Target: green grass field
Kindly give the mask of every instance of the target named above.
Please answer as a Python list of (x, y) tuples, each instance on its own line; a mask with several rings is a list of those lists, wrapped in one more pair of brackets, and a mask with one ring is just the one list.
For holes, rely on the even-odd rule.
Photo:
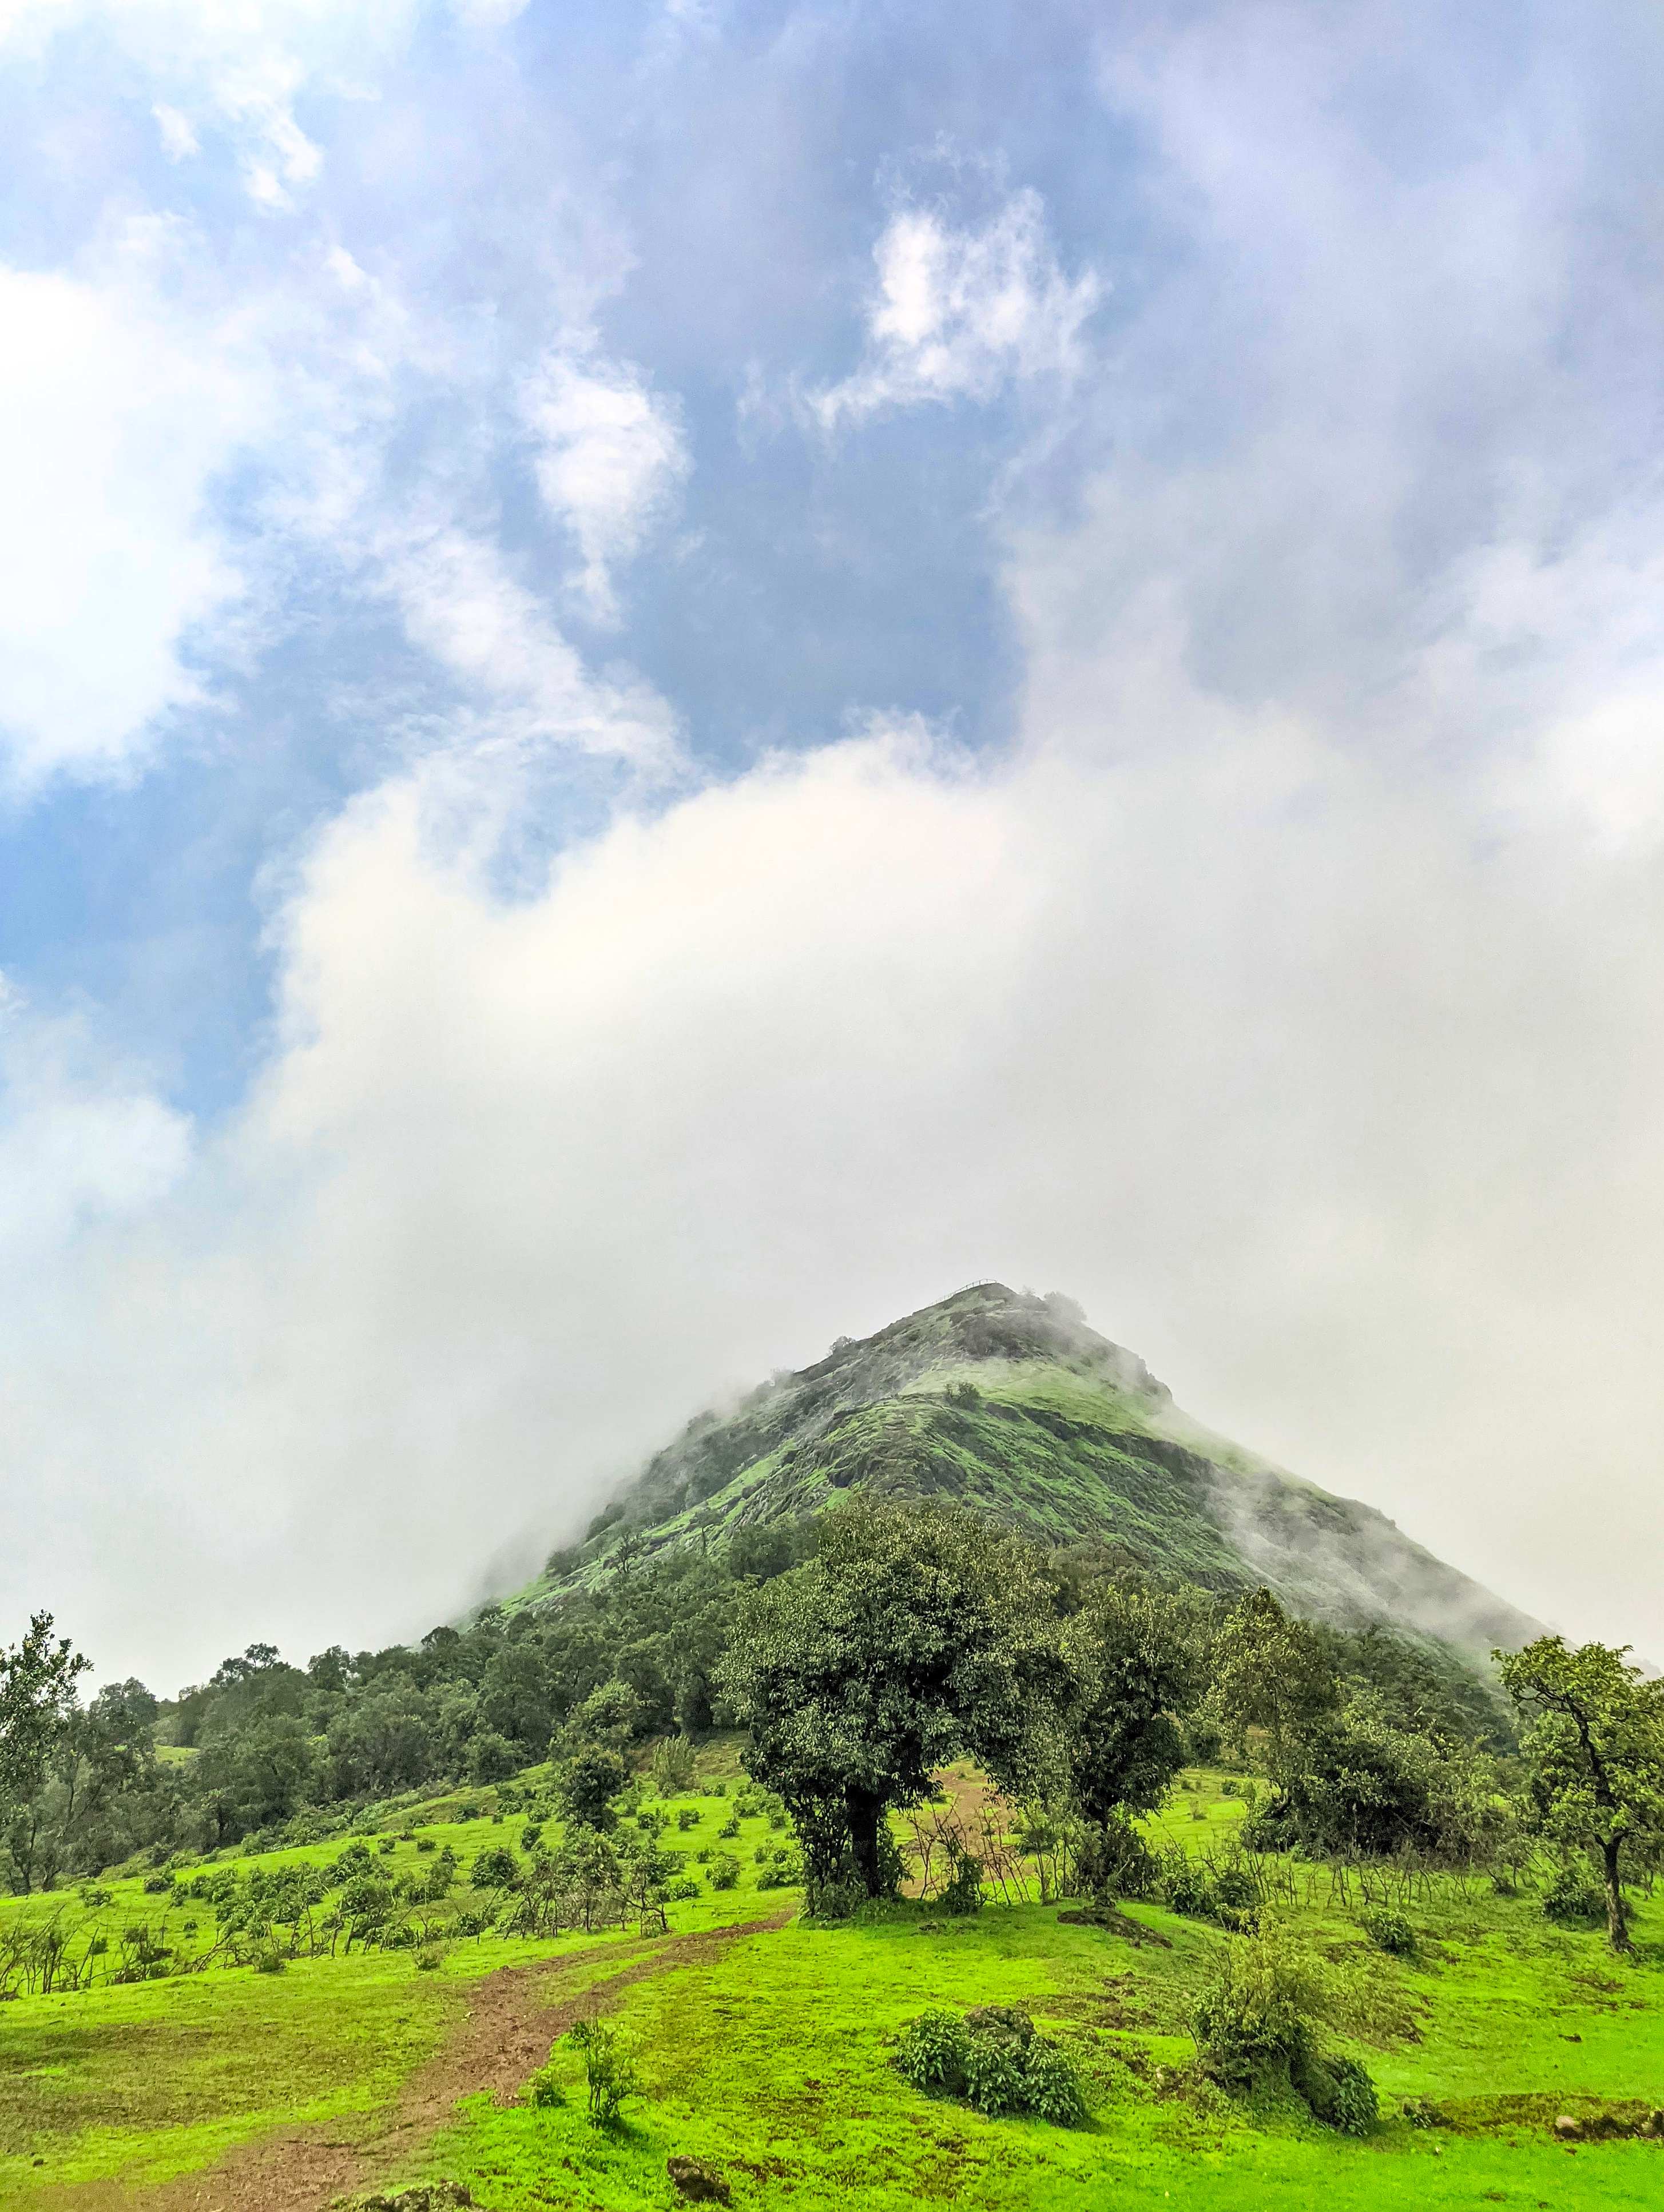
[[(692, 1950), (631, 1935), (531, 1942), (437, 1936), (424, 1950), (297, 1959), (275, 1975), (245, 1966), (15, 2000), (0, 2007), (0, 2201), (45, 2212), (94, 2184), (125, 2183), (140, 2207), (162, 2185), (279, 2128), (368, 2124), (459, 2029), (472, 1984), (501, 1966), (556, 1959), (563, 1995), (662, 1954), (664, 1966), (606, 1998), (638, 2040), (644, 2093), (611, 2133), (588, 2124), (576, 2054), (556, 2047), (570, 2101), (552, 2110), (464, 2095), (447, 2124), (400, 2151), (389, 2179), (454, 2177), (489, 2208), (671, 2206), (666, 2157), (687, 2152), (722, 2168), (738, 2206), (890, 2208), (928, 2198), (991, 2207), (1206, 2204), (1220, 2212), (1460, 2206), (1650, 2207), (1664, 2202), (1664, 2144), (1637, 2140), (1562, 2145), (1550, 2133), (1554, 2115), (1664, 2105), (1664, 1903), (1643, 1902), (1635, 1962), (1613, 1962), (1598, 1936), (1551, 1927), (1531, 1897), (1496, 1898), (1482, 1884), (1436, 1884), (1411, 1906), (1418, 1948), (1405, 1961), (1374, 1949), (1321, 1869), (1295, 1869), (1288, 1908), (1344, 1991), (1343, 2029), (1382, 2091), (1383, 2126), (1362, 2143), (1334, 2136), (1295, 2107), (1249, 2111), (1189, 2077), (1188, 2004), (1226, 1935), (1150, 1905), (1129, 1908), (1168, 1948), (1058, 1919), (1056, 1905), (995, 1903), (958, 1922), (906, 1903), (872, 1923), (829, 1929), (790, 1923)], [(1024, 2003), (1088, 2073), (1094, 2109), (1083, 2129), (987, 2118), (910, 2089), (891, 2063), (898, 2030), (925, 2006)], [(795, 1893), (757, 1888), (754, 1847), (779, 1840), (757, 1816), (741, 1824), (740, 1886), (670, 1906), (675, 1938), (790, 1911)], [(109, 1900), (84, 1905), (75, 1891), (0, 1905), (0, 1928), (60, 1912), (107, 1925), (145, 1917), (189, 1955), (180, 1910), (132, 1881), (104, 1884)], [(1207, 1851), (1227, 1841), (1244, 1808), (1217, 1776), (1192, 1776), (1160, 1820), (1155, 1839)], [(431, 1862), (415, 1838), (451, 1844), (464, 1868), (521, 1825), (515, 1816), (422, 1825), (389, 1854), (400, 1867)], [(695, 1824), (665, 1840), (690, 1853), (715, 1846), (729, 1801), (688, 1796)], [(262, 1856), (265, 1868), (338, 1855), (339, 1842)], [(1411, 2126), (1400, 2106), (1430, 2099), (1442, 2124)]]

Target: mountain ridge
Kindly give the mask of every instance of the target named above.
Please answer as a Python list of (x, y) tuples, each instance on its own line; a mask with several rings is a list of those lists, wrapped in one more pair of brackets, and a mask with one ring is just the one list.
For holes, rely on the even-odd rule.
[(1350, 1628), (1381, 1623), (1483, 1656), (1545, 1632), (1541, 1625), (1414, 1541), (1374, 1506), (1336, 1496), (1213, 1433), (1186, 1414), (1137, 1355), (1094, 1330), (1073, 1299), (974, 1283), (862, 1339), (839, 1339), (822, 1359), (764, 1382), (725, 1413), (698, 1413), (598, 1516), (583, 1541), (553, 1552), (543, 1574), (503, 1602), (511, 1610), (554, 1605), (567, 1590), (598, 1584), (617, 1565), (812, 1516), (856, 1486), (880, 1496), (958, 1501), (1054, 1547), (1085, 1543), (1112, 1549), (1137, 1568), (1228, 1593), (1265, 1583), (1301, 1613)]

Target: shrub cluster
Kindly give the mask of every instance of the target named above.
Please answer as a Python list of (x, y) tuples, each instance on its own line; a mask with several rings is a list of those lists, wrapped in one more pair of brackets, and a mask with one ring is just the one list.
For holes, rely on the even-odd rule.
[(1036, 2033), (1028, 2014), (1018, 2008), (989, 2005), (961, 2015), (937, 2008), (918, 2016), (904, 2032), (896, 2061), (900, 2072), (917, 2088), (963, 2100), (989, 2117), (1027, 2114), (1061, 2125), (1079, 2124), (1088, 2110), (1080, 2075), (1058, 2045)]
[(1362, 1910), (1357, 1916), (1361, 1929), (1377, 1948), (1394, 1955), (1408, 1955), (1415, 1951), (1417, 1942), (1416, 1929), (1405, 1914), (1391, 1907), (1380, 1906)]
[(1317, 2118), (1342, 2133), (1360, 2136), (1372, 2131), (1378, 2116), (1376, 2093), (1367, 2070), (1355, 2060), (1326, 2052), (1319, 2041), (1319, 2025), (1330, 1996), (1322, 1970), (1273, 1925), (1243, 1944), (1228, 1946), (1222, 1953), (1214, 1978), (1200, 1996), (1192, 2019), (1202, 2069), (1223, 2087), (1240, 2094), (1286, 2083), (1302, 2097)]
[(1230, 1859), (1213, 1860), (1194, 1857), (1176, 1845), (1160, 1855), (1155, 1875), (1162, 1896), (1173, 1910), (1191, 1917), (1210, 1919), (1233, 1933), (1252, 1935), (1259, 1926), (1259, 1902), (1254, 1878), (1247, 1868)]

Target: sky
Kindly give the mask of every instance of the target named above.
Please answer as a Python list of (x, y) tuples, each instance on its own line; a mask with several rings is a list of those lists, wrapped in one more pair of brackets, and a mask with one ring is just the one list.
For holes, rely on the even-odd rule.
[(1399, 1525), (1530, 1613), (1663, 1660), (1664, 452), (1664, 17), (1643, 0), (0, 0), (0, 1642), (44, 1606), (100, 1667), (171, 1691), (258, 1638), (294, 1656), (413, 1636), (523, 1576), (696, 1409), (981, 1277), (1071, 1294), (1204, 1420)]

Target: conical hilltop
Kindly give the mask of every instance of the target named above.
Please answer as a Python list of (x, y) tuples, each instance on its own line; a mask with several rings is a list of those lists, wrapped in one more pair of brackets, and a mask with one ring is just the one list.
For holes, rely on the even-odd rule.
[(761, 1386), (729, 1413), (698, 1415), (605, 1512), (583, 1543), (552, 1555), (546, 1573), (509, 1602), (539, 1607), (605, 1574), (625, 1547), (638, 1559), (820, 1512), (851, 1488), (898, 1498), (952, 1500), (1009, 1524), (1044, 1544), (1108, 1546), (1143, 1569), (1225, 1591), (1265, 1583), (1301, 1613), (1354, 1628), (1376, 1620), (1480, 1653), (1541, 1633), (1539, 1625), (1414, 1542), (1379, 1511), (1288, 1475), (1189, 1420), (1137, 1356), (1094, 1332), (1075, 1302), (1055, 1293), (1040, 1297), (991, 1282), (971, 1285), (862, 1340), (840, 1340), (823, 1360)]

